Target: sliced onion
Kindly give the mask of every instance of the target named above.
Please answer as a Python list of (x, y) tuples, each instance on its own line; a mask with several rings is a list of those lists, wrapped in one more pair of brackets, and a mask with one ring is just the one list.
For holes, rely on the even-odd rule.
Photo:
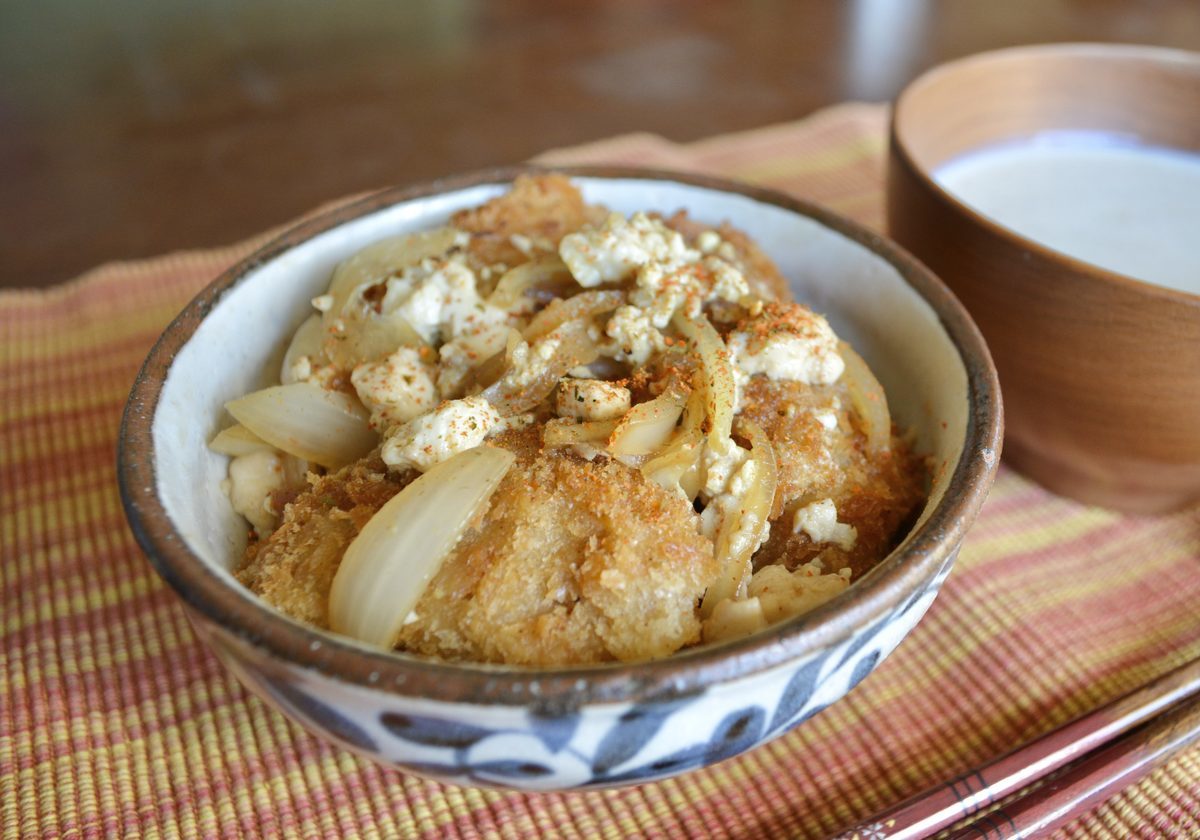
[(485, 388), (495, 383), (511, 365), (516, 349), (523, 341), (520, 332), (514, 329), (508, 329), (505, 348), (491, 356), (472, 369), (470, 373), (471, 381), (477, 388)]
[(565, 299), (557, 299), (536, 315), (522, 333), (527, 341), (532, 341), (550, 332), (565, 322), (586, 318), (616, 309), (624, 303), (625, 297), (623, 292), (614, 290), (601, 290), (581, 293)]
[(695, 499), (701, 486), (700, 479), (699, 463), (704, 444), (702, 434), (698, 431), (685, 431), (681, 430), (660, 454), (645, 463), (641, 468), (643, 475), (665, 489), (676, 492), (685, 497), (691, 502)]
[(351, 370), (359, 364), (379, 359), (394, 352), (401, 346), (422, 348), (426, 343), (417, 331), (398, 313), (379, 314), (367, 307), (357, 313), (349, 311), (341, 318), (343, 330), (329, 330), (323, 346), (326, 357), (338, 367), (344, 370)]
[(614, 455), (648, 455), (659, 451), (672, 436), (687, 399), (681, 392), (669, 390), (652, 400), (636, 405), (620, 419), (609, 440), (608, 449)]
[(405, 621), (447, 556), (452, 552), (474, 516), (488, 500), (516, 458), (510, 451), (483, 445), (461, 453), (433, 467), (388, 501), (367, 523), (347, 549), (332, 583), (329, 600), (330, 627), (335, 631), (372, 644), (392, 648)]
[(532, 379), (527, 380), (509, 371), (480, 394), (495, 406), (502, 416), (506, 417), (527, 412), (537, 406), (549, 396), (561, 378), (574, 367), (592, 362), (599, 354), (598, 349), (588, 336), (586, 321), (579, 320), (567, 322), (532, 344), (529, 350), (531, 356), (536, 357), (542, 342), (551, 341), (558, 342), (551, 356)]
[(219, 432), (209, 444), (209, 448), (215, 452), (233, 457), (238, 457), (264, 451), (272, 452), (275, 448), (241, 424), (236, 424)]
[(508, 271), (501, 277), (487, 301), (489, 305), (511, 312), (527, 301), (531, 306), (533, 301), (528, 298), (528, 292), (533, 289), (562, 282), (564, 292), (568, 283), (573, 285), (573, 279), (566, 265), (557, 254), (539, 256)]
[(343, 392), (327, 390), (307, 383), (293, 383), (260, 390), (227, 403), (225, 407), (236, 420), (261, 439), (282, 451), (329, 468), (336, 468), (360, 458), (378, 444), (378, 437), (368, 426), (368, 413), (357, 399)]
[(607, 441), (617, 427), (618, 420), (610, 420), (579, 422), (564, 418), (559, 418), (546, 423), (543, 430), (543, 445), (551, 448), (585, 443), (600, 444)]
[(283, 359), (280, 379), (283, 384), (289, 384), (295, 380), (292, 374), (293, 368), (300, 357), (307, 356), (314, 360), (319, 360), (322, 356), (325, 333), (320, 315), (313, 314), (303, 322), (294, 334)]
[(772, 445), (760, 427), (750, 421), (742, 420), (739, 429), (751, 442), (750, 462), (755, 464), (754, 476), (750, 487), (734, 508), (724, 516), (714, 540), (714, 551), (719, 570), (717, 578), (706, 591), (701, 607), (702, 618), (710, 616), (717, 604), (728, 598), (743, 598), (752, 573), (752, 556), (769, 534), (771, 512), (778, 479), (777, 463)]
[(884, 390), (862, 357), (848, 343), (839, 341), (839, 351), (845, 364), (844, 375), (849, 396), (853, 407), (862, 421), (869, 451), (875, 454), (890, 449), (891, 435), (891, 419)]
[(709, 441), (717, 446), (730, 439), (736, 394), (732, 365), (726, 345), (707, 318), (702, 315), (695, 320), (680, 311), (674, 315), (673, 324), (694, 346), (699, 355), (704, 372), (707, 404), (706, 409), (711, 424), (708, 434)]
[(377, 283), (406, 268), (420, 264), (424, 259), (441, 256), (454, 247), (461, 233), (449, 226), (438, 229), (393, 237), (379, 241), (359, 251), (340, 264), (335, 271), (328, 290), (333, 299), (333, 306), (327, 311), (325, 321), (327, 328), (333, 318), (341, 317), (343, 309), (355, 291), (362, 286)]
[(705, 415), (706, 389), (702, 387), (692, 389), (683, 410), (680, 427), (662, 453), (645, 463), (641, 468), (644, 476), (665, 489), (679, 493), (687, 498), (690, 502), (694, 501), (701, 487), (700, 460), (704, 446), (703, 423)]

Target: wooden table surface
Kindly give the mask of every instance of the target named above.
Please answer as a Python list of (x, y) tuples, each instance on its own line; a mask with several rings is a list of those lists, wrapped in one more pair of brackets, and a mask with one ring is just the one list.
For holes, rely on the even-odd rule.
[(1021, 43), (1075, 40), (1140, 42), (1200, 50), (1200, 3), (1195, 0), (940, 0), (805, 0), (584, 2), (447, 0), (332, 2), (325, 0), (214, 0), (205, 4), (150, 0), (87, 4), (45, 0), (5, 0), (0, 6), (0, 286), (42, 286), (65, 280), (101, 262), (232, 242), (348, 193), (525, 159), (541, 150), (640, 129), (684, 141), (793, 119), (846, 99), (889, 100), (923, 68), (963, 54)]

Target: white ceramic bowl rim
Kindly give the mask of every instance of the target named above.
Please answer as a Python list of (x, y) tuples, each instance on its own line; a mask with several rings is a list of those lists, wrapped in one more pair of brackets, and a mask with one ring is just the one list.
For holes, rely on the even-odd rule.
[(959, 354), (967, 375), (968, 407), (963, 451), (941, 499), (896, 550), (838, 600), (747, 639), (721, 645), (692, 648), (662, 660), (546, 670), (468, 663), (445, 663), (371, 647), (297, 622), (272, 609), (251, 592), (232, 584), (194, 554), (179, 534), (159, 498), (152, 427), (164, 383), (173, 360), (217, 301), (259, 267), (325, 230), (393, 205), (481, 184), (509, 182), (519, 174), (548, 171), (538, 167), (517, 167), (473, 173), (416, 187), (388, 189), (297, 225), (224, 273), (188, 304), (153, 347), (134, 385), (123, 417), (119, 440), (118, 471), (122, 500), (134, 534), (158, 572), (191, 608), (271, 656), (342, 680), (402, 695), (460, 702), (526, 705), (535, 696), (542, 708), (625, 701), (635, 697), (682, 698), (719, 683), (811, 656), (902, 606), (948, 563), (985, 500), (999, 460), (1002, 434), (1001, 400), (995, 371), (982, 336), (954, 296), (931, 272), (890, 240), (817, 206), (774, 191), (701, 176), (642, 169), (601, 167), (555, 167), (552, 171), (584, 178), (628, 178), (672, 182), (741, 195), (808, 217), (885, 259), (931, 308)]

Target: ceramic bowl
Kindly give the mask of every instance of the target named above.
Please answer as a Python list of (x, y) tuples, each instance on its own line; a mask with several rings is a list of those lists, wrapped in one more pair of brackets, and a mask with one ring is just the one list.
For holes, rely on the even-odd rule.
[(835, 328), (868, 358), (888, 392), (894, 415), (933, 459), (932, 495), (917, 524), (889, 557), (840, 597), (813, 612), (734, 643), (694, 649), (661, 661), (555, 670), (440, 663), (368, 646), (297, 623), (264, 604), (229, 574), (244, 545), (246, 527), (219, 489), (227, 463), (205, 446), (222, 422), (222, 403), (259, 385), (339, 261), (383, 236), (442, 224), (452, 212), (500, 194), (519, 170), (489, 172), (376, 195), (295, 228), (221, 276), (179, 314), (152, 351), (130, 396), (121, 431), (119, 470), (126, 512), (138, 539), (160, 574), (179, 594), (198, 633), (247, 687), (312, 732), (380, 762), (443, 781), (532, 790), (566, 789), (639, 783), (711, 764), (780, 735), (845, 694), (892, 650), (930, 605), (987, 493), (999, 458), (1001, 411), (995, 374), (982, 339), (963, 309), (933, 274), (885, 239), (825, 211), (779, 194), (717, 181), (642, 171), (568, 170), (589, 199), (620, 211), (688, 209), (699, 220), (730, 220), (757, 238), (790, 278), (799, 298), (828, 313)]
[(937, 184), (931, 174), (943, 163), (971, 151), (1048, 132), (1104, 132), (1162, 147), (1200, 151), (1200, 54), (1153, 48), (1104, 45), (1050, 45), (989, 52), (944, 65), (915, 80), (898, 98), (893, 112), (888, 178), (888, 233), (933, 269), (965, 304), (989, 342), (1004, 390), (1007, 434), (1005, 456), (1019, 469), (1056, 492), (1092, 503), (1132, 512), (1164, 512), (1200, 501), (1200, 296), (1135, 280), (1072, 258), (1019, 235), (976, 212)]

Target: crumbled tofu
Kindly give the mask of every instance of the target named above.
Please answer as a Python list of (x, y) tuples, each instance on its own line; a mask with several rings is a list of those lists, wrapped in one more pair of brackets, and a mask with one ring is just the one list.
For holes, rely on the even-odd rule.
[(386, 315), (393, 313), (403, 318), (427, 343), (436, 344), (448, 337), (460, 335), (477, 319), (485, 306), (478, 294), (475, 275), (460, 257), (452, 257), (444, 260), (427, 259), (417, 266), (406, 268), (402, 274), (387, 281), (387, 289), (381, 304), (381, 312)]
[(719, 233), (714, 230), (707, 230), (698, 235), (696, 243), (698, 248), (702, 253), (709, 254), (715, 252), (722, 243), (722, 239)]
[(751, 293), (750, 287), (743, 273), (729, 262), (723, 259), (712, 257), (707, 257), (701, 262), (711, 275), (712, 286), (709, 298), (735, 303)]
[(290, 367), (283, 374), (281, 378), (283, 383), (298, 382), (307, 381), (313, 372), (311, 357), (307, 355), (302, 355), (297, 357)]
[(262, 450), (233, 458), (229, 464), (227, 492), (234, 510), (246, 518), (260, 537), (265, 537), (276, 528), (276, 513), (269, 507), (272, 493), (303, 480), (307, 465), (298, 459), (268, 450)]
[(457, 454), (480, 445), (492, 433), (505, 428), (500, 415), (492, 405), (479, 395), (444, 402), (434, 410), (391, 430), (383, 445), (381, 454), (384, 462), (394, 469), (413, 468), (423, 472)]
[(832, 384), (842, 375), (845, 365), (838, 351), (838, 339), (823, 317), (810, 313), (811, 317), (804, 323), (802, 332), (780, 330), (763, 337), (740, 331), (731, 334), (727, 340), (734, 364), (746, 375), (763, 374), (774, 380), (792, 380), (814, 385)]
[(328, 312), (332, 307), (334, 302), (334, 298), (332, 294), (323, 294), (313, 298), (311, 301), (312, 306), (318, 311), (322, 313)]
[[(711, 539), (715, 539), (726, 519), (738, 511), (748, 491), (758, 475), (758, 465), (747, 458), (730, 474), (725, 492), (712, 496), (700, 516), (700, 532)], [(749, 549), (750, 553), (757, 550), (769, 534), (769, 529), (763, 529), (760, 535), (759, 519), (747, 511), (742, 511), (736, 532), (732, 534), (729, 551), (730, 555), (740, 554), (752, 540), (757, 540)]]
[(704, 450), (701, 463), (704, 479), (701, 491), (703, 498), (709, 499), (732, 491), (732, 480), (741, 466), (746, 463), (750, 453), (732, 441), (728, 441), (724, 450), (707, 445)]
[(666, 346), (662, 332), (653, 325), (648, 314), (635, 306), (621, 306), (612, 315), (605, 329), (606, 335), (613, 340), (614, 344), (607, 352), (619, 361), (626, 361), (639, 366), (644, 364), (654, 355), (663, 351)]
[(836, 545), (844, 551), (851, 551), (857, 540), (857, 531), (853, 526), (838, 522), (835, 503), (830, 499), (824, 499), (800, 508), (796, 511), (793, 522), (793, 531), (797, 533), (804, 531), (814, 543), (828, 543)]
[(704, 304), (719, 301), (735, 303), (750, 293), (749, 285), (741, 271), (723, 260), (707, 257), (696, 263), (650, 263), (642, 267), (637, 275), (637, 287), (630, 295), (630, 302), (646, 310), (654, 326), (661, 329), (667, 325), (676, 311), (682, 308), (689, 316), (696, 317), (701, 313)]
[(581, 287), (590, 287), (626, 279), (641, 267), (651, 263), (685, 264), (695, 262), (700, 258), (700, 253), (688, 247), (682, 235), (643, 213), (637, 213), (628, 219), (613, 212), (601, 227), (569, 234), (562, 239), (558, 252)]
[(813, 414), (820, 425), (827, 431), (832, 431), (838, 428), (838, 418), (836, 413), (832, 411), (814, 411)]
[(560, 384), (556, 399), (557, 416), (575, 418), (588, 421), (617, 419), (627, 413), (631, 407), (631, 394), (628, 388), (602, 380), (592, 379), (564, 379)]
[(433, 408), (441, 398), (433, 379), (433, 368), (422, 361), (420, 351), (409, 347), (402, 347), (382, 360), (360, 364), (352, 372), (351, 381), (361, 401), (371, 411), (371, 428), (382, 431), (407, 422)]

